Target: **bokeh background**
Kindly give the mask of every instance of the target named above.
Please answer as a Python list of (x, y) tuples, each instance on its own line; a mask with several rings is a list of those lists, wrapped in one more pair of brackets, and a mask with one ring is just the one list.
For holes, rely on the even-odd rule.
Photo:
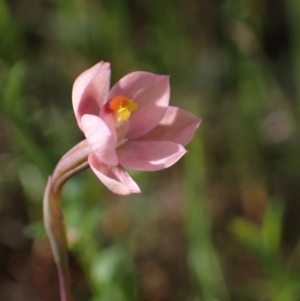
[(100, 184), (91, 171), (85, 171), (71, 179), (64, 187), (62, 201), (67, 229), (74, 301), (226, 301), (231, 300), (300, 301), (300, 138), (300, 2), (295, 0), (46, 0), (0, 0), (0, 301), (59, 301), (56, 270), (42, 220), (42, 198), (47, 178), (62, 155), (83, 138), (76, 124), (71, 103), (71, 90), (74, 79), (84, 70), (101, 60), (112, 62), (112, 84), (129, 72), (139, 70), (171, 75), (171, 103), (201, 116), (203, 121), (188, 149), (188, 154), (173, 167), (156, 173), (130, 172), (142, 189), (142, 194), (123, 197), (112, 194)]

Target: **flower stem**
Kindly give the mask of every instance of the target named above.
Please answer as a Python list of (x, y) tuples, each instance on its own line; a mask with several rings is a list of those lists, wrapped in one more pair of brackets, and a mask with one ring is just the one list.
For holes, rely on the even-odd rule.
[(67, 180), (80, 171), (87, 168), (88, 166), (87, 158), (90, 152), (90, 148), (87, 142), (87, 140), (83, 140), (66, 153), (60, 160), (57, 165), (53, 173), (53, 183), (54, 187), (53, 187), (55, 191), (60, 191), (63, 185)]
[(57, 165), (52, 176), (49, 177), (44, 196), (43, 211), (44, 209), (44, 222), (54, 257), (58, 272), (59, 282), (61, 301), (71, 301), (71, 292), (68, 261), (67, 248), (67, 241), (65, 228), (63, 214), (60, 208), (60, 194), (63, 184), (71, 177), (80, 171), (88, 167), (87, 159), (90, 151), (86, 139), (78, 144), (63, 156)]

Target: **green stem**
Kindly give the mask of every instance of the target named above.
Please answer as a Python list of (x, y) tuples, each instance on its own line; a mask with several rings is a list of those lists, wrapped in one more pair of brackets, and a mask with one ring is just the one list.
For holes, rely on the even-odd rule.
[(49, 177), (44, 196), (44, 222), (47, 233), (49, 237), (50, 243), (58, 271), (59, 282), (61, 301), (71, 301), (71, 291), (69, 271), (67, 248), (67, 241), (63, 214), (60, 208), (60, 193), (63, 185), (71, 176), (88, 167), (87, 159), (90, 152), (86, 139), (78, 144), (63, 156), (57, 165), (52, 176)]
[(90, 148), (86, 140), (83, 140), (70, 150), (61, 158), (56, 167), (54, 171), (52, 176), (53, 180), (54, 190), (56, 191), (60, 191), (63, 185), (67, 180), (80, 171), (87, 168), (88, 166), (87, 158), (90, 152)]
[(71, 297), (70, 282), (68, 262), (67, 249), (67, 242), (64, 223), (63, 215), (59, 207), (60, 198), (60, 194), (54, 193), (53, 190), (53, 182), (50, 176), (49, 179), (44, 198), (44, 221), (45, 225), (49, 238), (55, 262), (57, 266), (58, 271), (60, 292), (61, 297), (61, 301), (71, 301)]

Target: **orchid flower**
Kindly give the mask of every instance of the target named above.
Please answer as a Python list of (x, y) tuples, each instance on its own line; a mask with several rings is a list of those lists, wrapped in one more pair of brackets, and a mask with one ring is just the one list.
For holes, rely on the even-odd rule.
[(72, 96), (73, 106), (78, 125), (84, 134), (86, 139), (78, 143), (61, 158), (48, 182), (44, 196), (44, 221), (54, 256), (58, 271), (61, 301), (71, 301), (71, 294), (67, 250), (67, 243), (63, 215), (60, 209), (60, 193), (63, 185), (70, 177), (89, 166), (104, 185), (114, 193), (125, 195), (132, 193), (139, 193), (140, 189), (123, 167), (145, 171), (155, 171), (169, 167), (179, 160), (186, 152), (185, 145), (190, 141), (201, 121), (198, 117), (180, 108), (169, 106), (170, 91), (169, 82), (169, 77), (141, 71), (131, 73), (123, 77), (110, 89), (110, 63), (100, 62), (78, 76), (73, 85)]
[(192, 138), (201, 120), (194, 115), (180, 108), (169, 106), (170, 89), (168, 76), (139, 71), (131, 73), (123, 77), (110, 89), (110, 79), (111, 75), (110, 64), (105, 62), (100, 62), (84, 72), (75, 80), (72, 93), (73, 107), (79, 128), (83, 131), (90, 149), (88, 160), (90, 167), (103, 184), (115, 193), (123, 195), (140, 192), (139, 187), (124, 169), (124, 167), (137, 170), (148, 171), (156, 171), (169, 167), (179, 160), (186, 152), (185, 146)]

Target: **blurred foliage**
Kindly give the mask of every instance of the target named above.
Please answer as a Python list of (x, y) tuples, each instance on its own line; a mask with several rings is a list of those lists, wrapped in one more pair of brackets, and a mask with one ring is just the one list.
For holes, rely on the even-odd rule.
[(142, 188), (142, 194), (120, 197), (109, 193), (89, 171), (76, 176), (65, 185), (62, 200), (70, 249), (70, 260), (74, 300), (109, 301), (149, 300), (154, 301), (199, 301), (228, 300), (299, 301), (300, 263), (300, 221), (300, 155), (299, 135), (300, 105), (300, 2), (292, 0), (217, 1), (201, 0), (74, 0), (0, 0), (0, 284), (0, 300), (41, 300), (50, 301), (59, 300), (56, 270), (42, 223), (42, 198), (47, 178), (62, 155), (83, 137), (76, 124), (71, 103), (72, 82), (81, 72), (100, 60), (112, 62), (112, 83), (133, 70), (142, 70), (171, 75), (172, 103), (203, 117), (203, 122), (183, 159), (170, 169), (154, 173), (144, 173), (133, 171), (132, 175)]

